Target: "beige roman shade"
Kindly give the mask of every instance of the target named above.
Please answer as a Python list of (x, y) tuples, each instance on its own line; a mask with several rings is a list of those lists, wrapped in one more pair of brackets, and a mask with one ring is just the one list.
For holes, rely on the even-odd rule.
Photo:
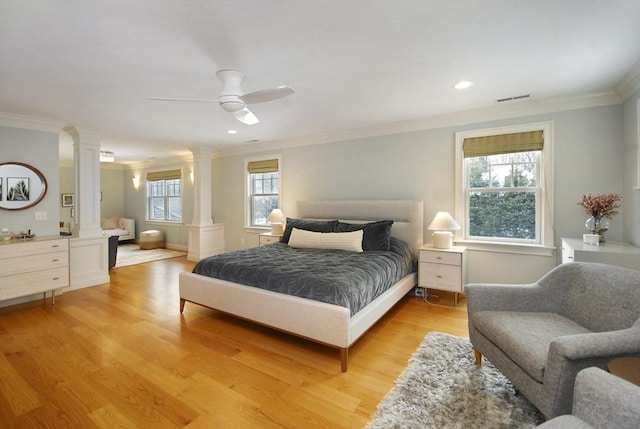
[(147, 181), (163, 180), (180, 179), (181, 177), (181, 170), (178, 169), (176, 170), (161, 171), (155, 172), (151, 172), (147, 173), (146, 178)]
[(469, 138), (465, 138), (463, 142), (463, 152), (465, 158), (494, 155), (498, 154), (524, 152), (542, 150), (543, 146), (544, 134), (542, 130), (534, 131)]
[(250, 173), (267, 173), (278, 172), (279, 168), (278, 159), (267, 159), (269, 160), (252, 161), (247, 164), (247, 171)]

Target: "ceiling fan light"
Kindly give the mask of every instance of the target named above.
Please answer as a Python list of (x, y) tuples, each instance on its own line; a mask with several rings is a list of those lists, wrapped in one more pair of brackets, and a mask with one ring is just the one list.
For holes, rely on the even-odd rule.
[(245, 106), (242, 110), (234, 113), (235, 117), (241, 122), (247, 125), (253, 125), (259, 123), (259, 122), (258, 118), (247, 108)]

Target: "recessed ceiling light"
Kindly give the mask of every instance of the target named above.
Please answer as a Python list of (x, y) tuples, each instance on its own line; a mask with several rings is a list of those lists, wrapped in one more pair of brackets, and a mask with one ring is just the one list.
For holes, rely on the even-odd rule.
[(228, 132), (226, 133), (231, 134), (237, 134), (237, 130), (230, 129), (226, 131)]
[(466, 89), (472, 86), (473, 84), (473, 82), (464, 80), (461, 80), (454, 85), (454, 88), (459, 90)]

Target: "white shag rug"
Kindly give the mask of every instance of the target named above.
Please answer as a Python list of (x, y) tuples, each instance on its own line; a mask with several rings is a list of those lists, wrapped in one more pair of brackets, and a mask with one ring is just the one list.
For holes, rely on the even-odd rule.
[(182, 251), (161, 248), (144, 250), (140, 248), (138, 244), (124, 244), (118, 246), (115, 269), (116, 268), (133, 265), (182, 256), (186, 255), (186, 252)]
[(543, 422), (545, 418), (521, 395), (517, 393), (508, 379), (489, 362), (483, 358), (482, 366), (476, 367), (472, 346), (467, 339), (443, 333), (434, 332), (427, 335), (417, 350), (410, 359), (408, 366), (399, 377), (394, 388), (383, 398), (365, 429), (415, 428), (426, 429), (471, 429), (518, 429), (531, 428)]

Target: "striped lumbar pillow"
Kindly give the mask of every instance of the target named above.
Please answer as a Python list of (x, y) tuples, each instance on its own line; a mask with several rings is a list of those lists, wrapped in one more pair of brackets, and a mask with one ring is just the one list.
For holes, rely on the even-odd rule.
[(291, 235), (289, 241), (289, 246), (299, 248), (331, 249), (338, 250), (343, 250), (357, 252), (363, 252), (362, 244), (363, 236), (363, 230), (351, 232), (335, 233), (325, 233), (302, 230), (297, 228), (292, 228)]

